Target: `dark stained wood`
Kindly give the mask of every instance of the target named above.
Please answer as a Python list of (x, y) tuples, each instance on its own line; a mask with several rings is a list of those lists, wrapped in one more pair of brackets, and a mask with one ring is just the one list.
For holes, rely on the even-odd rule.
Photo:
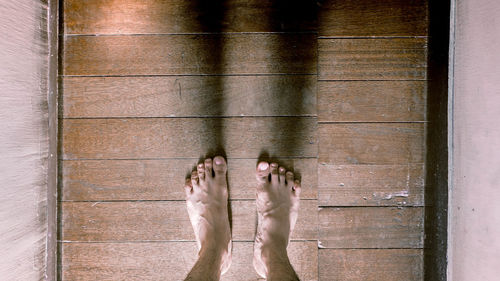
[(419, 249), (319, 249), (319, 270), (320, 280), (339, 280), (360, 281), (373, 280), (396, 281), (423, 281), (423, 251)]
[(424, 236), (423, 231), (423, 219), (424, 209), (421, 207), (351, 207), (347, 208), (321, 208), (319, 212), (319, 241), (321, 248), (422, 248)]
[(419, 164), (399, 165), (332, 165), (324, 164), (318, 166), (318, 197), (320, 206), (424, 206), (424, 172), (423, 165)]
[(170, 0), (166, 1), (150, 0), (145, 1), (125, 0), (118, 1), (94, 0), (81, 1), (75, 0), (65, 0), (64, 5), (64, 30), (66, 34), (128, 34), (151, 33), (183, 33), (206, 32), (258, 32), (281, 31), (316, 31), (316, 3), (312, 1), (296, 1), (299, 3), (289, 3), (285, 1), (280, 5), (278, 1), (243, 0), (213, 1), (206, 3), (198, 1)]
[(346, 164), (396, 164), (423, 163), (424, 147), (424, 124), (400, 123), (389, 124), (371, 123), (358, 123), (354, 124), (320, 124), (318, 128), (320, 141), (319, 150), (319, 164), (323, 163), (339, 165)]
[(340, 122), (347, 121), (366, 122), (409, 121), (426, 121), (426, 98), (427, 90), (425, 81), (322, 81), (318, 83), (318, 121), (335, 121)]
[(365, 0), (347, 0), (341, 1), (327, 0), (322, 3), (319, 16), (319, 36), (341, 37), (382, 36), (427, 36), (428, 26), (428, 17), (427, 0), (387, 0), (383, 1)]
[[(61, 220), (62, 228), (62, 241), (194, 241), (194, 233), (187, 212), (185, 201), (138, 201), (136, 202), (61, 202), (62, 214)], [(234, 241), (253, 241), (257, 222), (255, 200), (231, 201), (232, 225), (232, 237)], [(317, 240), (318, 228), (317, 200), (302, 200), (297, 224), (291, 239)]]
[(316, 43), (315, 36), (310, 34), (301, 34), (286, 33), (282, 34), (230, 34), (222, 35), (218, 34), (196, 35), (148, 35), (126, 36), (72, 36), (64, 38), (63, 58), (63, 75), (156, 75), (179, 74), (260, 74), (282, 73), (311, 74), (316, 73)]
[[(192, 159), (164, 159), (162, 160), (74, 160), (62, 161), (62, 200), (67, 201), (132, 200), (182, 200), (186, 198), (183, 187), (185, 177), (199, 161)], [(255, 199), (255, 169), (258, 159), (228, 159), (228, 182), (231, 199)], [(317, 159), (279, 159), (279, 163), (301, 176), (302, 186), (301, 199), (317, 199)]]
[(224, 132), (224, 147), (229, 158), (247, 158), (258, 157), (263, 151), (267, 151), (271, 156), (282, 157), (317, 157), (316, 118), (298, 118), (288, 117), (264, 118), (248, 118), (210, 119), (187, 118), (123, 119), (64, 119), (62, 123), (62, 159), (120, 159), (143, 158), (182, 158), (186, 157), (197, 158), (214, 146), (214, 137), (219, 132)]
[[(60, 243), (64, 258), (61, 265), (62, 280), (172, 280), (183, 280), (195, 262), (197, 251), (195, 242), (146, 242), (142, 243)], [(298, 242), (292, 241), (288, 248), (290, 260), (301, 280), (306, 281), (318, 280), (318, 251), (316, 242)], [(232, 265), (227, 273), (220, 280), (233, 280), (252, 281), (261, 280), (252, 266), (253, 242), (233, 242), (233, 248)]]
[(182, 76), (170, 77), (64, 77), (62, 81), (63, 101), (60, 111), (64, 117), (168, 117), (235, 116), (287, 116), (294, 115), (312, 116), (316, 115), (316, 76), (312, 75), (302, 76)]
[(319, 54), (318, 63), (320, 80), (425, 80), (427, 76), (427, 39), (423, 38), (392, 38), (388, 39), (318, 39)]

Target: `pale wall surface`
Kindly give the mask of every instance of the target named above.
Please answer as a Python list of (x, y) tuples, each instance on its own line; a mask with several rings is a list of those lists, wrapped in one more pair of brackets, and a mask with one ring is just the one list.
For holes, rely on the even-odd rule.
[(500, 0), (457, 0), (456, 13), (455, 54), (453, 127), (453, 186), (451, 192), (449, 258), (449, 273), (448, 280), (459, 281), (500, 281)]
[(46, 7), (37, 1), (28, 0), (0, 1), (0, 173), (0, 280), (40, 280), (45, 278), (47, 221), (47, 163), (48, 143), (47, 74), (48, 52), (46, 32)]

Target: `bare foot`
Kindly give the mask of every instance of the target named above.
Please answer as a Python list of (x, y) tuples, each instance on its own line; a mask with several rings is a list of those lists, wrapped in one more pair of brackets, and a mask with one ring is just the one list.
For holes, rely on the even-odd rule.
[(290, 235), (295, 225), (297, 218), (299, 205), (300, 181), (295, 179), (292, 172), (280, 167), (275, 163), (260, 162), (257, 167), (257, 172), (256, 174), (258, 182), (256, 203), (258, 214), (258, 224), (254, 247), (254, 256), (253, 263), (256, 270), (259, 275), (264, 278), (268, 277), (270, 262), (268, 252), (282, 256), (288, 261), (286, 250), (289, 241)]
[(213, 160), (209, 158), (197, 166), (197, 171), (192, 172), (191, 178), (186, 179), (186, 200), (189, 217), (193, 227), (200, 252), (204, 249), (208, 248), (221, 257), (221, 274), (223, 274), (229, 269), (231, 262), (231, 254), (232, 246), (231, 235), (228, 216), (228, 195), (226, 175), (227, 167), (226, 163), (223, 157), (217, 155)]

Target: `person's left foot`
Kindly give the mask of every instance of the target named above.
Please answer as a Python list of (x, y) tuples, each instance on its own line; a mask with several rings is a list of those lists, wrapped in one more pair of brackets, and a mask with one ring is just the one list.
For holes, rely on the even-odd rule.
[(229, 269), (231, 262), (231, 252), (232, 248), (231, 235), (228, 216), (228, 195), (226, 175), (227, 167), (225, 159), (221, 156), (217, 156), (212, 159), (208, 158), (202, 163), (197, 166), (197, 171), (193, 171), (190, 178), (186, 179), (185, 192), (186, 190), (186, 200), (189, 217), (194, 230), (199, 250), (207, 248), (221, 254), (221, 274), (223, 274)]

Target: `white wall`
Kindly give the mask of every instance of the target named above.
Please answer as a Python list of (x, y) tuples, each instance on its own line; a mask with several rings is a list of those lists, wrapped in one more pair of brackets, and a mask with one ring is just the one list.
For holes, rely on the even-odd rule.
[(450, 196), (449, 247), (449, 261), (448, 280), (459, 281), (500, 281), (500, 0), (456, 0), (455, 46), (453, 114), (453, 178)]
[(46, 32), (46, 7), (40, 3), (45, 1), (21, 0), (0, 1), (0, 191), (0, 280), (44, 280), (45, 269), (47, 229), (47, 164), (48, 142), (47, 75), (48, 51)]

